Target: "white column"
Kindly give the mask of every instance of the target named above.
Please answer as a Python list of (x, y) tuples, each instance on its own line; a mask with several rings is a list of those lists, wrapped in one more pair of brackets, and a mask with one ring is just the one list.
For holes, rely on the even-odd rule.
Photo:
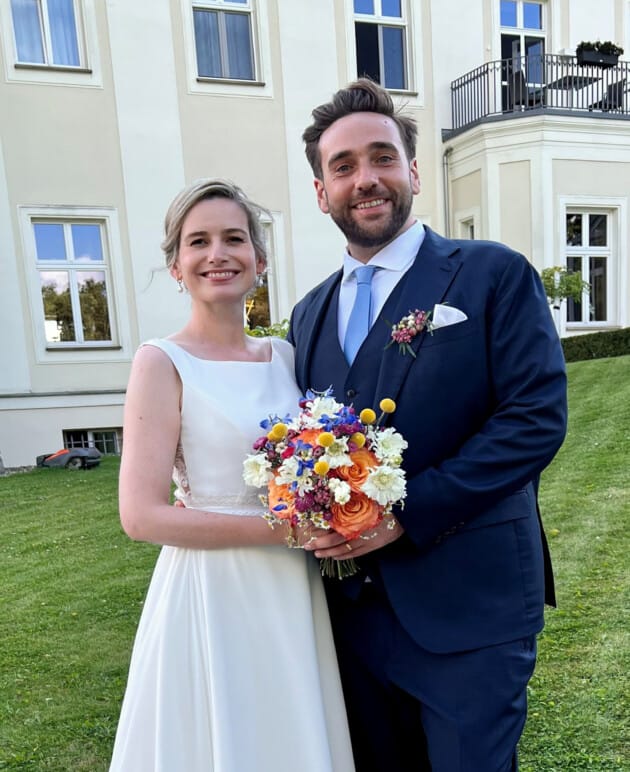
[(169, 333), (181, 326), (188, 311), (187, 304), (178, 302), (174, 282), (165, 270), (160, 245), (162, 237), (164, 214), (169, 202), (185, 183), (170, 9), (169, 0), (135, 0), (125, 3), (108, 0), (107, 9), (112, 66), (119, 125), (120, 149), (125, 192), (131, 263), (134, 277), (138, 324), (140, 340)]

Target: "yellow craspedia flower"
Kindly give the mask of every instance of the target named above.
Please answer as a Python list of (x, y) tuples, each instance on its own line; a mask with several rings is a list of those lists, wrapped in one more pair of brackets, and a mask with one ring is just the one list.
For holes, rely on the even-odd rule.
[(351, 435), (349, 439), (353, 443), (359, 448), (363, 447), (365, 445), (366, 439), (364, 434), (360, 432), (357, 432)]
[(380, 409), (385, 413), (390, 414), (388, 413), (393, 413), (396, 409), (396, 405), (395, 401), (389, 398), (383, 398), (379, 404)]
[(322, 447), (328, 447), (332, 446), (335, 440), (335, 436), (330, 432), (323, 432), (319, 434), (317, 440), (318, 444)]
[(319, 475), (324, 475), (328, 472), (330, 467), (329, 463), (325, 461), (320, 459), (315, 463), (313, 468), (315, 473)]
[(370, 408), (364, 408), (360, 413), (359, 418), (362, 423), (368, 425), (374, 423), (376, 420), (376, 413)]
[(286, 436), (288, 431), (288, 427), (283, 423), (279, 422), (274, 425), (271, 430), (269, 434), (272, 435), (269, 439), (276, 440), (281, 440)]

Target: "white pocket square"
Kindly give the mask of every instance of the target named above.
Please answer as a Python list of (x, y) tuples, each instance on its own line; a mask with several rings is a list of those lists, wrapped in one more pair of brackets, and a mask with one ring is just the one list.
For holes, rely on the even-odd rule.
[(437, 329), (466, 321), (468, 318), (464, 312), (457, 308), (452, 306), (440, 304), (435, 304), (431, 320), (433, 329)]

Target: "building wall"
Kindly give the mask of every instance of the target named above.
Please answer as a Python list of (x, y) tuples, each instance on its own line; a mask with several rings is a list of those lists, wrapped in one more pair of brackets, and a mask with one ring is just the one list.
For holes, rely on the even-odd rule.
[[(62, 446), (62, 429), (119, 427), (131, 358), (141, 341), (177, 330), (188, 316), (189, 298), (178, 294), (164, 265), (160, 245), (166, 206), (183, 185), (205, 175), (230, 178), (272, 212), (273, 256), (269, 270), (273, 319), (287, 318), (295, 302), (338, 266), (345, 242), (334, 224), (319, 211), (301, 137), (313, 108), (357, 75), (352, 0), (256, 0), (260, 83), (207, 82), (197, 79), (190, 0), (82, 1), (81, 27), (86, 41), (88, 73), (75, 73), (14, 67), (10, 1), (0, 0), (0, 455), (8, 467), (33, 463), (36, 455)], [(434, 229), (460, 237), (472, 222), (475, 237), (501, 239), (524, 252), (540, 268), (556, 263), (561, 235), (558, 229), (567, 196), (613, 197), (618, 203), (618, 248), (628, 244), (628, 122), (600, 121), (591, 126), (524, 120), (475, 128), (454, 141), (442, 143), (442, 130), (451, 126), (450, 83), (460, 75), (500, 56), (499, 0), (446, 3), (435, 0), (408, 0), (410, 88), (392, 94), (419, 123), (417, 158), (422, 192), (414, 199), (414, 214)], [(117, 340), (114, 346), (73, 351), (50, 348), (43, 339), (38, 285), (28, 219), (30, 211), (71, 211), (73, 207), (101, 212), (107, 216)], [(584, 0), (550, 0), (549, 51), (572, 47), (584, 37), (611, 39), (630, 50), (630, 6), (621, 0), (601, 0), (595, 29), (591, 3)], [(619, 267), (618, 323), (628, 323), (628, 284), (624, 267)]]
[(531, 175), (530, 164), (528, 160), (503, 163), (499, 165), (499, 190), (501, 233), (501, 241), (508, 243), (515, 249), (523, 254), (532, 255), (531, 238), (532, 227), (531, 216), (531, 191), (530, 187)]

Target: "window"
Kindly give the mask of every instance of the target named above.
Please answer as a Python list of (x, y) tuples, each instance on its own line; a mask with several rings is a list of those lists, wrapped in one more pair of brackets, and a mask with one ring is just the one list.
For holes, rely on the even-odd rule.
[(102, 223), (87, 220), (71, 222), (38, 219), (32, 221), (36, 267), (39, 279), (44, 321), (45, 342), (47, 346), (66, 345), (98, 345), (112, 342), (112, 323), (109, 269), (104, 253), (103, 227)]
[(566, 262), (567, 270), (581, 274), (583, 280), (590, 285), (590, 292), (584, 292), (581, 303), (571, 299), (567, 300), (567, 323), (593, 323), (610, 321), (611, 237), (611, 226), (612, 216), (610, 212), (587, 211), (567, 211), (565, 228)]
[(121, 449), (122, 428), (114, 428), (112, 429), (96, 429), (90, 430), (76, 429), (63, 431), (63, 436), (64, 448), (84, 448), (95, 447), (103, 454), (120, 455)]
[(198, 77), (204, 78), (214, 78), (249, 81), (254, 81), (256, 77), (252, 22), (252, 10), (250, 0), (217, 0), (213, 2), (193, 3), (193, 18)]
[[(519, 91), (520, 73), (523, 73), (525, 84), (529, 90), (544, 83), (544, 58), (546, 43), (545, 15), (546, 7), (543, 2), (532, 2), (521, 0), (501, 0), (500, 7), (501, 42), (501, 57), (503, 64), (504, 103), (505, 109), (513, 109), (514, 91)], [(523, 94), (519, 94), (519, 100), (523, 100)]]
[(354, 0), (354, 19), (357, 71), (358, 77), (367, 76), (389, 89), (405, 90), (409, 88), (407, 26), (403, 0)]
[(473, 218), (461, 221), (461, 239), (474, 240), (475, 238), (475, 223)]
[(21, 63), (48, 66), (73, 67), (77, 68), (82, 66), (77, 23), (77, 16), (74, 0), (11, 0), (11, 5), (17, 62)]
[(252, 330), (257, 327), (269, 327), (272, 323), (272, 295), (270, 281), (272, 281), (275, 248), (274, 243), (274, 229), (273, 222), (263, 215), (262, 222), (268, 260), (266, 270), (260, 276), (260, 280), (247, 298), (245, 304), (245, 321), (248, 328)]

